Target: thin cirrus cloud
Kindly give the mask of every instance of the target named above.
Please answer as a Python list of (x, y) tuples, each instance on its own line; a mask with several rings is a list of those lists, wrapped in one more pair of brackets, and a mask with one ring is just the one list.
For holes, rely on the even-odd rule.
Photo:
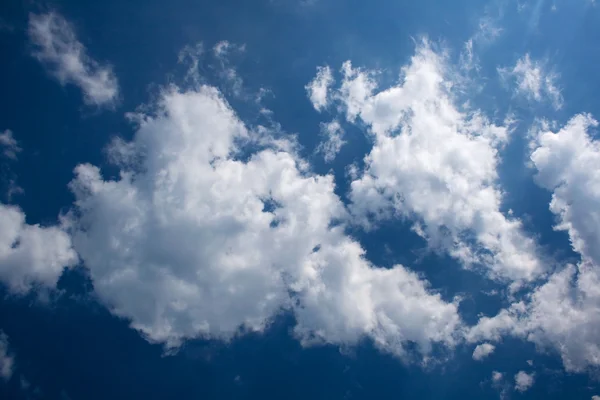
[(446, 251), (465, 265), (485, 269), (490, 277), (515, 282), (530, 281), (545, 270), (538, 257), (535, 242), (524, 233), (519, 220), (505, 216), (500, 210), (503, 193), (497, 188), (499, 151), (507, 142), (511, 128), (508, 124), (498, 125), (493, 123), (480, 111), (461, 111), (448, 88), (454, 84), (450, 66), (442, 53), (436, 52), (428, 41), (424, 40), (419, 45), (409, 64), (402, 68), (400, 81), (395, 85), (378, 92), (374, 91), (378, 85), (370, 71), (353, 67), (349, 60), (342, 65), (343, 81), (331, 96), (338, 104), (348, 122), (354, 123), (359, 119), (367, 125), (374, 136), (375, 144), (365, 160), (366, 168), (351, 184), (351, 213), (365, 226), (370, 227), (382, 220), (399, 216), (414, 221), (413, 230), (428, 241), (433, 249)]
[(82, 90), (84, 102), (88, 105), (103, 106), (114, 106), (119, 94), (118, 82), (111, 66), (107, 64), (101, 64), (89, 56), (85, 47), (77, 38), (72, 25), (60, 15), (55, 12), (44, 14), (30, 14), (29, 21), (28, 35), (33, 47), (32, 55), (59, 81), (61, 85), (72, 84), (77, 86)]

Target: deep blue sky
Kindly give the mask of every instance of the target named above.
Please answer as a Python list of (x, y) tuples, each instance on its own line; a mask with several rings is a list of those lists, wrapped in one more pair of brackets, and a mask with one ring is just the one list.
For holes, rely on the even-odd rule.
[[(297, 134), (301, 153), (318, 175), (333, 170), (338, 195), (348, 204), (349, 182), (344, 168), (353, 162), (361, 163), (373, 143), (361, 125), (344, 124), (347, 143), (331, 165), (313, 152), (319, 143), (319, 123), (329, 121), (336, 112), (316, 113), (307, 97), (305, 85), (314, 78), (317, 66), (330, 65), (340, 80), (337, 70), (346, 59), (365, 69), (378, 69), (383, 88), (395, 81), (400, 68), (412, 58), (418, 37), (426, 36), (450, 49), (450, 59), (457, 63), (462, 46), (478, 29), (483, 17), (493, 20), (503, 31), (499, 37), (477, 46), (481, 74), (488, 83), (484, 92), (465, 94), (476, 106), (500, 119), (510, 111), (519, 119), (513, 138), (504, 150), (499, 175), (506, 194), (502, 210), (512, 209), (527, 230), (560, 263), (578, 261), (566, 233), (552, 230), (555, 218), (548, 209), (551, 193), (535, 185), (528, 165), (527, 132), (536, 118), (549, 118), (563, 124), (576, 113), (589, 112), (600, 118), (600, 74), (600, 8), (585, 0), (490, 1), (460, 0), (449, 2), (438, 0), (404, 1), (315, 0), (308, 2), (288, 0), (182, 0), (30, 1), (6, 0), (0, 6), (2, 61), (0, 65), (0, 131), (10, 128), (23, 150), (16, 161), (2, 160), (2, 203), (20, 205), (30, 224), (54, 224), (59, 213), (69, 210), (74, 199), (68, 188), (75, 166), (85, 162), (104, 167), (107, 175), (117, 172), (107, 164), (103, 149), (114, 135), (130, 139), (136, 130), (124, 115), (153, 100), (161, 87), (171, 82), (182, 84), (185, 68), (177, 64), (179, 50), (202, 41), (207, 50), (223, 39), (246, 47), (244, 52), (230, 58), (248, 93), (268, 88), (264, 103), (284, 132)], [(368, 338), (347, 348), (331, 345), (304, 348), (290, 335), (295, 316), (283, 313), (264, 334), (250, 334), (226, 343), (215, 340), (191, 340), (167, 355), (160, 344), (150, 344), (124, 320), (112, 315), (97, 297), (83, 263), (62, 275), (57, 289), (41, 300), (35, 292), (19, 296), (0, 285), (0, 328), (8, 337), (16, 362), (12, 379), (0, 382), (0, 398), (13, 399), (374, 399), (493, 399), (501, 397), (531, 399), (589, 399), (600, 392), (594, 373), (566, 373), (556, 351), (536, 349), (535, 344), (511, 337), (504, 338), (490, 357), (480, 364), (472, 359), (473, 345), (459, 345), (445, 362), (425, 368), (406, 364), (374, 347)], [(443, 254), (418, 255), (425, 245), (404, 220), (385, 221), (373, 232), (354, 227), (350, 232), (362, 245), (370, 262), (386, 268), (398, 263), (415, 267), (448, 302), (458, 293), (466, 296), (460, 307), (463, 320), (474, 325), (481, 313), (491, 316), (510, 303), (508, 298), (483, 294), (503, 286), (474, 272), (461, 269), (457, 261)], [(70, 22), (92, 59), (111, 65), (120, 85), (119, 98), (113, 110), (84, 105), (79, 87), (59, 84), (33, 56), (27, 32), (29, 13), (44, 13), (52, 10)], [(514, 65), (526, 53), (543, 60), (559, 74), (564, 105), (558, 112), (547, 104), (533, 104), (512, 94), (498, 78), (497, 68)], [(490, 382), (492, 371), (501, 371), (512, 378), (520, 369), (535, 373), (535, 385), (525, 393), (494, 387)], [(222, 90), (242, 121), (262, 121), (256, 105)], [(201, 76), (212, 85), (223, 85), (214, 66), (215, 60), (201, 59)], [(9, 199), (5, 194), (12, 178), (24, 191)]]

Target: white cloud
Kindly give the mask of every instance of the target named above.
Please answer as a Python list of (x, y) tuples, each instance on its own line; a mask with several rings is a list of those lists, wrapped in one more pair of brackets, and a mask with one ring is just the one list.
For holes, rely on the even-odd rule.
[(70, 237), (61, 229), (54, 226), (44, 227), (37, 225), (30, 225), (25, 222), (25, 214), (16, 207), (0, 204), (0, 219), (2, 223), (0, 227), (0, 281), (4, 282), (13, 293), (25, 293), (35, 285), (40, 284), (49, 287), (54, 287), (62, 272), (64, 267), (74, 265), (77, 261), (77, 256), (71, 247)]
[(342, 146), (346, 143), (343, 139), (344, 131), (338, 121), (335, 120), (328, 123), (321, 123), (321, 134), (325, 139), (317, 146), (317, 152), (323, 154), (324, 160), (328, 163), (332, 162), (341, 149)]
[(487, 357), (494, 352), (495, 348), (495, 346), (489, 343), (484, 343), (479, 345), (475, 348), (473, 353), (472, 358), (477, 361), (480, 361)]
[(240, 52), (244, 52), (246, 47), (243, 45), (237, 45), (230, 42), (226, 40), (224, 40), (217, 43), (213, 46), (213, 52), (216, 57), (222, 59), (226, 57), (230, 53), (233, 51)]
[(600, 400), (600, 396), (596, 395), (592, 396), (591, 400)]
[(13, 356), (9, 352), (9, 343), (7, 335), (4, 332), (0, 331), (0, 376), (3, 380), (8, 381), (12, 377), (14, 364), (14, 360)]
[(199, 66), (200, 60), (204, 52), (204, 46), (202, 42), (197, 42), (194, 46), (188, 45), (184, 46), (180, 51), (178, 55), (178, 64), (187, 64), (188, 68), (185, 77), (186, 81), (189, 81), (196, 84), (200, 84), (200, 75)]
[(514, 79), (516, 83), (516, 93), (525, 97), (530, 100), (539, 102), (549, 100), (553, 106), (557, 110), (561, 108), (563, 104), (563, 100), (561, 92), (556, 83), (558, 76), (554, 73), (546, 71), (545, 65), (538, 61), (532, 61), (529, 54), (519, 59), (514, 67), (510, 68), (499, 68), (499, 73), (503, 79)]
[(528, 390), (533, 385), (534, 381), (534, 374), (527, 374), (527, 373), (523, 371), (519, 371), (515, 376), (515, 389), (521, 392), (524, 392)]
[(492, 371), (491, 386), (499, 392), (499, 399), (509, 399), (509, 394), (512, 390), (512, 386), (511, 382), (507, 381), (505, 378), (505, 374), (501, 372), (497, 371)]
[(492, 374), (492, 381), (495, 383), (499, 383), (503, 378), (503, 373), (497, 371), (493, 371)]
[(491, 276), (516, 280), (531, 280), (543, 270), (537, 257), (535, 243), (523, 233), (520, 220), (504, 216), (500, 210), (502, 195), (497, 182), (498, 151), (508, 139), (509, 127), (493, 125), (480, 111), (462, 112), (455, 104), (451, 89), (453, 85), (452, 74), (444, 56), (434, 52), (427, 42), (420, 45), (410, 63), (402, 69), (402, 76), (398, 84), (375, 93), (377, 85), (372, 72), (353, 68), (349, 61), (343, 64), (344, 79), (334, 96), (341, 104), (348, 121), (353, 122), (359, 118), (370, 127), (375, 143), (370, 153), (365, 159), (366, 169), (351, 185), (352, 213), (365, 227), (378, 220), (395, 216), (416, 220), (414, 230), (428, 240), (432, 248), (445, 250), (468, 266), (484, 266)]
[(569, 371), (582, 371), (589, 367), (600, 366), (600, 213), (600, 142), (591, 138), (587, 131), (598, 124), (588, 115), (577, 115), (557, 133), (544, 130), (536, 134), (531, 157), (532, 165), (537, 170), (536, 183), (553, 192), (550, 209), (558, 218), (558, 225), (554, 228), (568, 232), (574, 250), (582, 255), (579, 265), (570, 265), (552, 275), (546, 283), (536, 289), (522, 302), (514, 304), (494, 317), (481, 319), (476, 327), (471, 330), (468, 336), (470, 340), (498, 340), (503, 334), (511, 334), (526, 338), (543, 348), (552, 348), (560, 353), (565, 368)]
[(22, 151), (18, 144), (18, 142), (14, 139), (12, 131), (8, 129), (1, 133), (0, 134), (0, 148), (3, 148), (3, 155), (9, 159), (16, 160), (18, 153)]
[[(235, 53), (239, 54), (244, 53), (246, 48), (245, 45), (238, 45), (225, 40), (216, 43), (213, 47), (213, 54), (220, 66), (218, 73), (223, 82), (227, 84), (226, 90), (236, 97), (243, 98), (247, 97), (247, 95), (244, 91), (244, 84), (243, 80), (238, 73), (235, 68), (231, 66), (230, 56)], [(258, 95), (261, 96), (262, 88)]]
[(127, 145), (125, 155), (137, 150), (139, 162), (121, 163), (121, 177), (117, 180), (105, 180), (97, 167), (79, 164), (71, 187), (76, 197), (76, 210), (70, 216), (74, 245), (88, 268), (98, 295), (115, 314), (125, 317), (150, 340), (176, 345), (185, 338), (206, 336), (228, 340), (242, 329), (262, 331), (272, 318), (282, 310), (294, 312), (297, 322), (294, 332), (305, 345), (320, 343), (352, 344), (368, 336), (383, 350), (408, 358), (404, 344), (410, 340), (426, 355), (434, 342), (453, 347), (460, 322), (456, 303), (447, 303), (428, 289), (427, 283), (400, 265), (387, 269), (376, 268), (366, 260), (361, 246), (345, 234), (343, 225), (334, 222), (344, 220), (345, 210), (340, 199), (335, 195), (333, 177), (313, 175), (304, 161), (283, 146), (267, 146), (242, 162), (238, 156), (245, 149), (244, 142), (255, 140), (258, 133), (244, 126), (216, 89), (203, 86), (195, 90), (183, 92), (175, 88), (164, 91), (156, 115), (136, 115), (139, 127), (132, 143), (114, 142), (112, 146)]
[(574, 250), (581, 254), (584, 258), (589, 259), (596, 265), (600, 265), (600, 141), (592, 139), (587, 131), (599, 124), (589, 115), (577, 115), (563, 128), (557, 133), (548, 131), (539, 133), (530, 158), (537, 170), (536, 182), (553, 193), (550, 210), (559, 217), (561, 221), (555, 229), (568, 231)]
[(322, 67), (317, 67), (317, 73), (314, 79), (305, 87), (307, 91), (310, 100), (317, 111), (322, 111), (327, 108), (330, 102), (329, 93), (330, 86), (334, 83), (334, 79), (331, 70), (329, 66), (324, 66)]
[(117, 99), (119, 90), (117, 80), (110, 65), (101, 65), (87, 54), (86, 48), (77, 38), (72, 26), (60, 15), (54, 12), (39, 15), (30, 14), (28, 31), (30, 40), (34, 46), (33, 56), (41, 62), (58, 80), (62, 85), (73, 84), (77, 86), (83, 91), (85, 104), (98, 106), (105, 105), (113, 105)]

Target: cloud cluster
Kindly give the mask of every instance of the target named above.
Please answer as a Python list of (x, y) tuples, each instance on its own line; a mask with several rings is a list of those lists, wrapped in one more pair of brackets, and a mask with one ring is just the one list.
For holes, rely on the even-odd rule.
[(429, 353), (434, 342), (453, 347), (460, 322), (456, 303), (447, 303), (429, 289), (427, 282), (399, 264), (388, 270), (372, 266), (364, 257), (364, 249), (344, 232), (345, 208), (334, 192), (333, 176), (313, 175), (304, 161), (283, 146), (261, 140), (261, 150), (250, 151), (256, 138), (263, 130), (244, 126), (216, 88), (202, 86), (188, 91), (172, 87), (164, 91), (154, 113), (132, 115), (139, 127), (132, 142), (116, 141), (111, 148), (121, 169), (119, 180), (105, 179), (97, 167), (86, 164), (77, 166), (71, 188), (76, 197), (75, 207), (69, 217), (74, 245), (90, 272), (97, 294), (115, 314), (126, 318), (150, 340), (176, 345), (185, 338), (201, 336), (228, 340), (245, 330), (262, 331), (279, 312), (292, 312), (296, 319), (295, 335), (306, 345), (321, 343), (352, 344), (366, 336), (382, 349), (407, 358), (406, 343), (415, 343), (422, 353)]
[[(342, 66), (343, 80), (331, 97), (337, 101), (349, 122), (361, 121), (369, 126), (375, 144), (365, 159), (366, 169), (351, 184), (352, 214), (367, 227), (383, 219), (398, 217), (415, 221), (414, 230), (428, 241), (433, 250), (443, 249), (466, 265), (485, 268), (491, 277), (518, 281), (533, 279), (544, 270), (537, 257), (535, 242), (522, 231), (520, 220), (505, 216), (500, 210), (503, 195), (497, 184), (497, 168), (499, 161), (499, 151), (508, 139), (510, 126), (492, 124), (480, 111), (461, 110), (456, 104), (452, 92), (453, 74), (443, 53), (435, 52), (427, 41), (419, 45), (409, 64), (403, 68), (399, 82), (388, 88), (376, 92), (377, 85), (372, 72), (353, 67), (349, 61)], [(322, 70), (314, 81), (322, 81)]]
[[(267, 128), (246, 126), (216, 88), (201, 83), (196, 74), (202, 47), (184, 49), (179, 60), (190, 59), (194, 88), (165, 87), (157, 102), (128, 115), (137, 130), (131, 142), (116, 138), (108, 148), (108, 158), (119, 170), (119, 178), (107, 179), (97, 165), (78, 164), (70, 188), (77, 200), (60, 226), (29, 225), (21, 209), (0, 203), (0, 279), (14, 293), (24, 293), (38, 285), (54, 287), (63, 270), (82, 259), (89, 272), (98, 296), (114, 314), (125, 318), (149, 340), (176, 346), (187, 338), (204, 337), (228, 340), (246, 331), (263, 331), (279, 313), (292, 313), (296, 320), (294, 334), (304, 344), (353, 344), (367, 337), (383, 350), (408, 360), (414, 345), (425, 356), (437, 345), (452, 347), (462, 339), (477, 344), (471, 358), (480, 362), (495, 351), (493, 343), (510, 334), (559, 351), (567, 371), (580, 371), (600, 364), (600, 146), (587, 132), (598, 124), (590, 115), (578, 115), (557, 133), (546, 130), (534, 134), (531, 156), (537, 183), (553, 193), (550, 209), (559, 219), (556, 229), (566, 231), (582, 260), (549, 276), (546, 282), (495, 316), (481, 318), (476, 326), (465, 329), (458, 313), (458, 300), (445, 302), (424, 279), (401, 264), (385, 270), (369, 262), (361, 245), (348, 235), (345, 224), (352, 219), (368, 229), (389, 218), (408, 219), (433, 250), (446, 252), (467, 267), (480, 269), (490, 278), (512, 283), (514, 289), (545, 276), (548, 271), (539, 258), (536, 242), (523, 231), (521, 221), (501, 212), (503, 193), (497, 180), (500, 155), (511, 134), (510, 122), (493, 123), (483, 112), (462, 106), (455, 96), (456, 76), (445, 55), (423, 40), (395, 84), (379, 90), (374, 73), (344, 62), (340, 70), (342, 78), (337, 88), (330, 66), (318, 67), (316, 77), (305, 87), (314, 108), (320, 112), (335, 104), (340, 117), (321, 125), (323, 140), (316, 149), (331, 163), (345, 143), (340, 120), (367, 127), (374, 145), (364, 160), (364, 168), (352, 177), (348, 209), (334, 191), (333, 175), (316, 175), (287, 138), (274, 140)], [(69, 23), (56, 13), (29, 16), (29, 37), (35, 48), (33, 55), (63, 84), (79, 85), (87, 104), (112, 105), (118, 97), (118, 84), (110, 66), (102, 66), (87, 55)], [(499, 72), (516, 83), (518, 93), (538, 102), (548, 98), (557, 110), (563, 103), (553, 75), (527, 54), (512, 67)], [(242, 81), (226, 59), (231, 50), (244, 50), (223, 40), (211, 49), (233, 93), (241, 96)], [(0, 376), (10, 377), (12, 359), (7, 354), (6, 338), (0, 335)], [(15, 158), (20, 149), (9, 130), (0, 134), (5, 156)], [(520, 371), (515, 377), (515, 390), (525, 391), (533, 385), (535, 375)], [(476, 68), (472, 39), (463, 53), (463, 69)], [(493, 372), (494, 385), (506, 380), (500, 372)]]
[(536, 182), (553, 193), (550, 209), (558, 218), (556, 229), (567, 231), (574, 250), (582, 255), (578, 265), (569, 265), (552, 275), (546, 283), (537, 288), (523, 301), (515, 303), (495, 316), (482, 318), (469, 334), (471, 340), (499, 340), (502, 335), (510, 334), (526, 338), (541, 347), (553, 349), (560, 353), (565, 368), (569, 371), (580, 371), (600, 365), (600, 242), (600, 175), (597, 167), (600, 163), (600, 142), (593, 140), (589, 133), (590, 128), (597, 126), (597, 122), (589, 115), (577, 115), (556, 133), (544, 130), (536, 134), (531, 157), (532, 164), (537, 171)]
[(28, 34), (34, 49), (32, 55), (44, 65), (49, 71), (62, 85), (73, 84), (79, 87), (84, 95), (84, 102), (89, 105), (101, 106), (105, 105), (112, 106), (117, 99), (119, 91), (118, 83), (110, 65), (101, 65), (89, 56), (84, 45), (78, 40), (71, 24), (60, 15), (53, 12), (45, 14), (30, 14)]

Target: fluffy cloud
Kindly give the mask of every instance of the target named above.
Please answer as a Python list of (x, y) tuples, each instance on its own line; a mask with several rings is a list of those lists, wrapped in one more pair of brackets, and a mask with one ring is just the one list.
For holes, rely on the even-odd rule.
[(307, 91), (310, 100), (317, 111), (321, 111), (328, 107), (330, 102), (329, 93), (330, 86), (334, 83), (334, 79), (331, 70), (329, 66), (325, 66), (323, 67), (317, 67), (317, 74), (313, 80), (305, 87)]
[(522, 232), (520, 221), (505, 216), (500, 210), (502, 192), (497, 186), (498, 151), (508, 139), (509, 127), (493, 125), (480, 111), (461, 111), (455, 104), (452, 92), (453, 74), (443, 54), (436, 53), (426, 41), (418, 47), (410, 63), (403, 68), (400, 83), (376, 93), (377, 84), (371, 72), (356, 68), (348, 61), (342, 67), (344, 78), (338, 90), (332, 95), (340, 104), (348, 121), (355, 122), (360, 119), (369, 126), (375, 142), (371, 151), (365, 159), (366, 171), (351, 183), (352, 214), (366, 226), (385, 218), (398, 217), (416, 220), (414, 230), (429, 241), (433, 249), (444, 249), (466, 265), (486, 268), (492, 277), (516, 280), (530, 280), (537, 276), (543, 269), (537, 257), (535, 243)]
[(589, 136), (588, 130), (598, 124), (588, 115), (577, 115), (557, 133), (544, 130), (536, 135), (531, 156), (532, 165), (537, 169), (536, 182), (553, 193), (549, 209), (559, 217), (556, 229), (568, 231), (574, 250), (582, 255), (579, 265), (570, 265), (552, 275), (547, 282), (533, 291), (524, 301), (515, 303), (492, 318), (483, 317), (468, 335), (471, 340), (498, 340), (504, 333), (523, 337), (544, 348), (552, 348), (560, 353), (565, 368), (570, 371), (582, 371), (589, 367), (600, 366), (600, 231), (600, 175), (597, 170), (600, 163), (600, 143)]
[(65, 266), (73, 266), (77, 261), (77, 255), (71, 247), (70, 237), (61, 228), (53, 226), (45, 227), (37, 225), (30, 225), (25, 222), (25, 215), (19, 208), (0, 204), (0, 219), (2, 223), (0, 227), (0, 280), (7, 285), (10, 290), (16, 293), (25, 293), (35, 285), (43, 285), (49, 287), (54, 287)]
[(515, 389), (521, 392), (524, 392), (528, 390), (533, 385), (534, 381), (534, 375), (532, 374), (527, 374), (527, 373), (523, 371), (519, 371), (515, 376)]
[(343, 139), (344, 131), (339, 122), (334, 120), (334, 121), (327, 123), (321, 123), (321, 134), (325, 139), (317, 146), (317, 152), (323, 154), (324, 160), (328, 163), (332, 162), (341, 149), (342, 146), (346, 143)]
[(19, 146), (17, 142), (14, 138), (11, 130), (6, 130), (0, 134), (0, 148), (3, 148), (2, 152), (4, 156), (10, 159), (14, 160), (17, 158), (17, 154), (22, 150)]
[(217, 90), (205, 85), (195, 90), (183, 91), (176, 88), (165, 90), (154, 114), (138, 114), (132, 117), (140, 125), (132, 142), (116, 141), (111, 148), (118, 156), (121, 173), (118, 180), (106, 180), (95, 165), (78, 165), (71, 187), (77, 200), (70, 218), (74, 245), (88, 268), (99, 296), (115, 314), (130, 319), (132, 325), (151, 340), (176, 345), (185, 338), (203, 336), (228, 340), (244, 330), (262, 331), (275, 315), (283, 311), (293, 312), (297, 321), (295, 333), (304, 344), (329, 343), (352, 344), (367, 336), (381, 348), (402, 357), (407, 355), (404, 344), (410, 340), (424, 353), (430, 352), (433, 343), (453, 346), (460, 323), (456, 303), (447, 303), (428, 289), (427, 283), (401, 265), (381, 270), (368, 262), (360, 245), (344, 233), (345, 208), (334, 192), (333, 176), (315, 176), (297, 155), (273, 143), (251, 154), (247, 152), (247, 143), (265, 143), (264, 129), (250, 129), (241, 122)]
[(495, 348), (495, 346), (491, 344), (487, 343), (484, 343), (479, 345), (475, 348), (473, 353), (472, 358), (477, 361), (481, 361), (482, 360), (494, 352)]
[(556, 229), (567, 231), (571, 239), (573, 248), (585, 258), (591, 260), (595, 265), (600, 266), (600, 175), (598, 167), (600, 163), (600, 141), (592, 139), (587, 131), (599, 124), (589, 115), (576, 115), (557, 134), (549, 131), (538, 134), (531, 160), (538, 172), (536, 182), (553, 193), (549, 209), (561, 219)]
[(0, 331), (0, 377), (6, 381), (10, 379), (13, 373), (14, 358), (10, 355), (9, 350), (9, 344), (7, 335)]
[(113, 105), (117, 98), (119, 90), (117, 80), (110, 66), (100, 64), (87, 55), (87, 51), (83, 44), (78, 41), (72, 26), (61, 16), (53, 12), (41, 15), (31, 14), (29, 20), (29, 37), (34, 47), (33, 56), (41, 62), (58, 80), (63, 85), (70, 83), (78, 86), (83, 91), (85, 103), (91, 105)]
[(530, 100), (539, 102), (545, 100), (550, 101), (555, 109), (561, 109), (563, 101), (560, 89), (556, 85), (557, 75), (551, 72), (547, 72), (544, 65), (540, 62), (531, 60), (530, 55), (528, 54), (518, 60), (514, 67), (510, 68), (501, 68), (498, 70), (503, 79), (513, 79), (516, 84), (516, 93), (524, 96)]

